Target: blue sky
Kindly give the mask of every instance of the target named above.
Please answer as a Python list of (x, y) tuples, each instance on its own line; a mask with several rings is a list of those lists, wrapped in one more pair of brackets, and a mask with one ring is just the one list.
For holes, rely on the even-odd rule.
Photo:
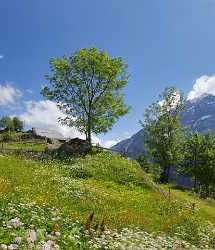
[[(215, 91), (215, 0), (107, 0), (78, 0), (38, 0), (34, 1), (24, 0), (7, 0), (0, 3), (0, 31), (1, 36), (0, 45), (0, 109), (1, 113), (16, 114), (26, 118), (26, 126), (37, 125), (41, 126), (46, 117), (35, 117), (40, 110), (45, 108), (46, 102), (42, 102), (42, 98), (40, 94), (41, 85), (45, 83), (44, 75), (50, 70), (48, 62), (51, 57), (57, 57), (70, 54), (79, 48), (95, 46), (101, 49), (105, 49), (112, 56), (121, 56), (128, 65), (128, 69), (131, 76), (128, 85), (125, 90), (126, 102), (132, 106), (132, 111), (118, 122), (110, 132), (99, 137), (104, 141), (122, 139), (138, 131), (140, 127), (138, 122), (141, 118), (145, 108), (152, 102), (156, 100), (158, 95), (165, 87), (173, 84), (186, 93), (192, 90), (194, 84), (198, 84), (197, 89), (203, 91), (205, 87), (210, 91)], [(7, 95), (5, 87), (12, 87), (14, 99), (2, 101)], [(43, 112), (43, 116), (48, 116), (49, 111)], [(56, 111), (52, 106), (52, 112)], [(44, 124), (48, 126), (48, 120)]]

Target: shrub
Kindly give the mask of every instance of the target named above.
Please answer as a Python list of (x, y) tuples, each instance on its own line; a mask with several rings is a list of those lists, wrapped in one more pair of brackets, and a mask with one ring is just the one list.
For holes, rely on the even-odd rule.
[(92, 177), (92, 175), (89, 170), (85, 168), (82, 166), (75, 165), (71, 167), (70, 170), (71, 170), (70, 175), (73, 178), (80, 178), (84, 179)]
[(15, 132), (8, 131), (4, 132), (1, 136), (1, 139), (3, 142), (14, 141), (18, 140), (18, 136)]

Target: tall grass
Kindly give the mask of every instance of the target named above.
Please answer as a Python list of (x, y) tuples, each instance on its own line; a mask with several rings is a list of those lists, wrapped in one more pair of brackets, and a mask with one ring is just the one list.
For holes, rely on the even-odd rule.
[(192, 207), (193, 202), (188, 199), (179, 199), (175, 196), (168, 197), (159, 192), (155, 191), (152, 182), (144, 171), (139, 167), (137, 163), (109, 153), (101, 153), (61, 163), (58, 161), (46, 161), (42, 162), (14, 157), (0, 157), (0, 194), (1, 202), (9, 200), (17, 203), (21, 199), (33, 202), (39, 206), (46, 206), (53, 207), (59, 210), (61, 215), (66, 217), (73, 221), (78, 220), (85, 225), (88, 214), (92, 211), (94, 216), (91, 227), (95, 228), (99, 224), (111, 229), (133, 228), (137, 227), (145, 231), (157, 233), (161, 231), (173, 235), (179, 231), (183, 232), (180, 237), (196, 244), (200, 241), (197, 236), (197, 232), (204, 224), (205, 219), (213, 221), (213, 216), (204, 217), (204, 204), (200, 210), (198, 206), (194, 211)]

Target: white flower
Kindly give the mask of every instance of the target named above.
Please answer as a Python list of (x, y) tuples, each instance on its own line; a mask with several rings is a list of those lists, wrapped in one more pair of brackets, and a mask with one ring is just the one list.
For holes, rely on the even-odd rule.
[(47, 242), (43, 241), (40, 243), (40, 246), (38, 246), (37, 250), (58, 250), (60, 249), (58, 245), (56, 245), (54, 241), (50, 240), (46, 241)]
[(16, 244), (13, 244), (9, 245), (7, 249), (9, 250), (13, 250), (18, 249), (18, 245)]
[(60, 232), (56, 232), (54, 233), (56, 237), (60, 237), (61, 233)]
[(21, 226), (22, 224), (20, 220), (21, 219), (17, 217), (13, 219), (12, 219), (7, 223), (7, 227), (10, 228), (15, 228), (15, 229)]
[(36, 241), (37, 235), (36, 237), (36, 232), (33, 230), (28, 230), (26, 239), (28, 243), (29, 244), (34, 243), (32, 242)]
[(22, 237), (16, 237), (15, 240), (16, 243), (19, 244), (22, 242)]
[(1, 244), (0, 247), (1, 250), (7, 250), (7, 245), (3, 244)]

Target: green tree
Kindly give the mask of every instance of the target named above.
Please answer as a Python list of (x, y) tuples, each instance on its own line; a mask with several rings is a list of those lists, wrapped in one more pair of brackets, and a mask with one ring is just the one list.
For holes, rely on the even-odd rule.
[(14, 117), (12, 121), (13, 123), (13, 127), (16, 132), (22, 131), (23, 129), (23, 121), (21, 121), (18, 117)]
[(0, 120), (0, 127), (5, 130), (8, 131), (15, 131), (17, 132), (22, 130), (23, 128), (23, 123), (18, 117), (14, 117), (12, 118), (8, 116), (3, 116)]
[(145, 171), (147, 173), (151, 172), (150, 171), (151, 165), (152, 165), (147, 156), (145, 152), (144, 152), (138, 156), (137, 161), (140, 165)]
[(199, 168), (197, 168), (196, 173), (196, 178), (199, 183), (200, 189), (200, 193), (201, 195), (206, 197), (210, 195), (210, 187), (214, 187), (215, 179), (215, 139), (213, 135), (209, 132), (207, 132), (204, 136), (203, 134), (200, 156), (199, 155), (201, 164)]
[(197, 186), (197, 174), (200, 169), (201, 169), (202, 165), (201, 153), (202, 149), (202, 144), (203, 136), (197, 132), (196, 132), (188, 135), (185, 140), (184, 149), (184, 158), (182, 164), (182, 168), (181, 166), (180, 172), (194, 179), (194, 187), (196, 190)]
[(13, 131), (14, 129), (13, 119), (11, 117), (7, 116), (3, 116), (0, 120), (0, 127), (5, 130), (9, 131)]
[(91, 146), (91, 141), (92, 133), (97, 134), (106, 132), (110, 129), (120, 116), (125, 115), (129, 109), (124, 103), (121, 91), (128, 81), (127, 67), (123, 62), (121, 58), (110, 58), (105, 51), (99, 51), (95, 48), (90, 48), (88, 49), (78, 49), (75, 53), (68, 57), (63, 57), (59, 59), (54, 58), (50, 60), (51, 74), (45, 77), (49, 81), (49, 85), (43, 88), (42, 93), (47, 98), (56, 102), (61, 110), (66, 114), (66, 118), (60, 118), (60, 121), (64, 124), (76, 127), (80, 132), (85, 133), (87, 140)]
[(171, 88), (166, 88), (160, 96), (160, 100), (152, 104), (146, 111), (144, 115), (144, 119), (141, 123), (143, 127), (143, 131), (145, 147), (152, 160), (155, 164), (159, 164), (162, 172), (160, 178), (161, 182), (165, 183), (169, 182), (171, 168), (177, 167), (182, 158), (181, 148), (183, 140), (183, 131), (180, 122), (180, 113), (183, 107), (184, 103), (184, 98), (182, 94), (174, 87), (169, 87)]
[(214, 189), (215, 177), (215, 139), (213, 135), (209, 132), (207, 132), (203, 135), (196, 132), (190, 134), (186, 139), (184, 147), (184, 159), (182, 165), (182, 173), (194, 179), (194, 186), (196, 191), (200, 193), (200, 195), (206, 197), (210, 195), (210, 188)]
[(145, 150), (143, 153), (138, 156), (137, 161), (144, 170), (147, 173), (151, 174), (155, 182), (159, 181), (160, 173), (160, 166), (158, 164), (152, 163), (151, 159), (148, 158), (150, 157), (146, 154)]

